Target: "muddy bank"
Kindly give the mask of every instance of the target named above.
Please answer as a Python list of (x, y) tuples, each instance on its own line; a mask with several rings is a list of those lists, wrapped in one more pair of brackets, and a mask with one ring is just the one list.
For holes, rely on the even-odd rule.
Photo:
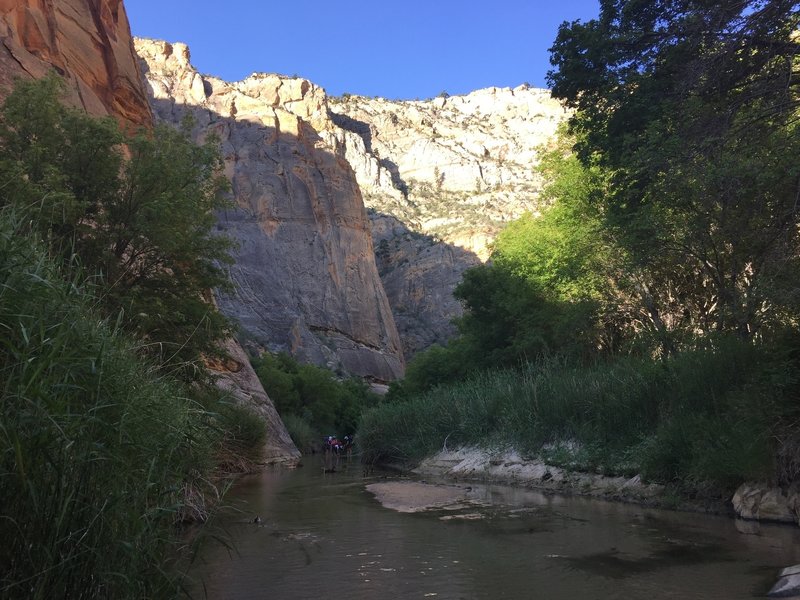
[(541, 460), (524, 457), (514, 450), (490, 450), (472, 447), (444, 450), (424, 460), (411, 471), (424, 477), (435, 477), (443, 480), (484, 482), (535, 488), (549, 492), (587, 496), (657, 507), (722, 514), (757, 521), (774, 521), (800, 524), (800, 493), (796, 490), (783, 490), (770, 487), (766, 484), (751, 482), (742, 485), (733, 497), (708, 496), (694, 499), (682, 498), (662, 485), (643, 482), (640, 476), (628, 477), (615, 477), (600, 474), (570, 471), (548, 464)]
[(537, 488), (562, 493), (576, 494), (650, 504), (655, 504), (664, 494), (665, 488), (661, 485), (644, 483), (639, 476), (629, 478), (568, 471), (548, 464), (540, 460), (525, 458), (513, 450), (494, 451), (471, 447), (442, 451), (425, 459), (412, 471), (416, 474), (452, 480), (489, 482)]

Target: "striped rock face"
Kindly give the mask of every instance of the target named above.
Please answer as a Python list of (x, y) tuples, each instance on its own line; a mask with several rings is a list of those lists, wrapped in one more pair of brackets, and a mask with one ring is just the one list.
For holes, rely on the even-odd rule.
[(125, 129), (150, 126), (152, 116), (142, 82), (141, 73), (133, 47), (127, 15), (121, 0), (0, 0), (0, 99), (8, 94), (16, 78), (38, 78), (55, 69), (68, 82), (69, 100), (74, 106), (84, 108), (89, 114), (115, 117)]

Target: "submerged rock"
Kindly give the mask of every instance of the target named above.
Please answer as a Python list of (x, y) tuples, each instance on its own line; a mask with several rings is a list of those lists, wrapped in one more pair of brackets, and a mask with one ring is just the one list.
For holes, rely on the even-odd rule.
[(772, 598), (785, 598), (800, 597), (800, 565), (792, 566), (793, 571), (785, 575), (782, 575), (788, 569), (783, 569), (781, 577), (770, 590), (767, 595)]

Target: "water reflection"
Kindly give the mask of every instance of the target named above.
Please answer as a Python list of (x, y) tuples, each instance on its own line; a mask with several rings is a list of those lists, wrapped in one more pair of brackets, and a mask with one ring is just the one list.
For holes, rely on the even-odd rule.
[[(683, 513), (673, 513), (593, 500), (544, 495), (536, 491), (470, 484), (479, 502), (457, 510), (402, 514), (383, 508), (363, 486), (396, 475), (378, 474), (365, 477), (355, 462), (336, 474), (323, 474), (321, 464), (306, 460), (306, 467), (292, 471), (272, 471), (240, 480), (230, 494), (239, 511), (226, 514), (224, 523), (236, 546), (232, 552), (217, 544), (206, 545), (192, 573), (204, 582), (192, 590), (196, 597), (235, 599), (246, 598), (309, 599), (333, 595), (353, 598), (575, 599), (750, 598), (763, 596), (780, 568), (800, 562), (800, 533), (796, 528), (764, 525), (744, 535), (730, 519)], [(261, 515), (261, 524), (251, 523), (255, 515)]]

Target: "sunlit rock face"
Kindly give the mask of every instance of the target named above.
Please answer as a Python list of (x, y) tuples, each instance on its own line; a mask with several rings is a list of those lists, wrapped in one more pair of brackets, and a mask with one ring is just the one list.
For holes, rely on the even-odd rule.
[(402, 376), (404, 364), (400, 341), (390, 307), (376, 268), (370, 225), (354, 173), (338, 145), (324, 90), (305, 80), (257, 73), (242, 81), (230, 83), (198, 73), (191, 65), (186, 45), (136, 39), (136, 49), (142, 59), (156, 118), (177, 124), (188, 114), (195, 120), (193, 135), (200, 140), (213, 133), (221, 140), (227, 174), (231, 179), (235, 206), (219, 216), (219, 228), (239, 243), (231, 273), (236, 292), (219, 298), (220, 308), (239, 323), (246, 338), (267, 349), (287, 351), (301, 359), (382, 383)]
[(568, 114), (559, 102), (551, 98), (549, 91), (524, 85), (516, 88), (487, 88), (462, 96), (440, 97), (424, 101), (400, 101), (352, 96), (330, 99), (333, 120), (347, 133), (340, 136), (363, 191), (367, 206), (378, 212), (392, 214), (414, 230), (473, 252), (484, 260), (488, 255), (488, 245), (504, 224), (526, 212), (539, 209), (538, 196), (543, 180), (534, 172), (542, 152)]
[(70, 103), (94, 115), (112, 115), (127, 129), (150, 126), (152, 117), (141, 80), (141, 74), (134, 50), (126, 13), (121, 0), (0, 0), (0, 96), (6, 97), (16, 78), (40, 78), (53, 69), (67, 80)]
[(465, 270), (487, 259), (492, 241), (505, 224), (528, 211), (537, 212), (542, 181), (535, 168), (544, 149), (568, 114), (548, 91), (523, 85), (516, 88), (487, 88), (462, 96), (441, 97), (424, 101), (398, 101), (347, 95), (329, 100), (333, 120), (340, 128), (336, 135), (344, 155), (352, 165), (371, 217), (379, 270), (397, 323), (407, 358), (435, 343), (444, 343), (456, 333), (452, 321), (464, 311), (451, 294)]

